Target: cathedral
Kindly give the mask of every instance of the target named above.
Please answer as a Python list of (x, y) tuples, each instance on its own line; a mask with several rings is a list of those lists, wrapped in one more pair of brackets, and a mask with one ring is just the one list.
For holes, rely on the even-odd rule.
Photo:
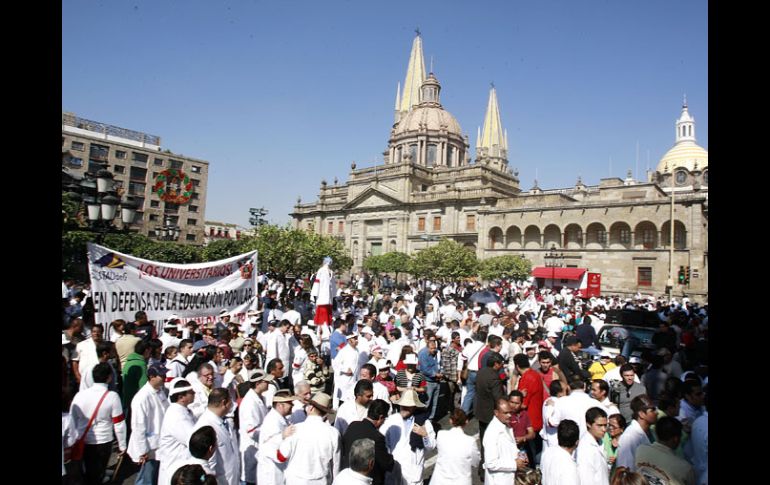
[(600, 274), (601, 294), (663, 294), (671, 284), (674, 296), (688, 295), (693, 300), (706, 302), (708, 287), (708, 152), (696, 144), (694, 118), (689, 114), (686, 100), (676, 124), (675, 143), (644, 182), (631, 178), (601, 178), (598, 185), (585, 185), (579, 177), (573, 188), (541, 189), (536, 182), (529, 190), (521, 191), (517, 172), (510, 169), (507, 157), (508, 139), (501, 122), (495, 88), (491, 86), (483, 128), (477, 134), (475, 158), (471, 157), (469, 139), (454, 116), (441, 105), (441, 84), (432, 72), (426, 74), (421, 36), (414, 39), (404, 84), (397, 89), (394, 122), (381, 165), (360, 169), (351, 164), (347, 183), (321, 181), (319, 199), (312, 203), (297, 202), (291, 215), (295, 227), (330, 235), (343, 241), (353, 261), (352, 271), (359, 271), (366, 256), (396, 251), (412, 254), (446, 237), (474, 250), (480, 259), (503, 255), (519, 255), (532, 261), (533, 275), (550, 286), (581, 279), (590, 274)]

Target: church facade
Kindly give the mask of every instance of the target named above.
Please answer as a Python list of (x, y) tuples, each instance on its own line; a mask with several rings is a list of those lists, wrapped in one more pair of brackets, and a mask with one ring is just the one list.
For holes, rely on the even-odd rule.
[[(469, 140), (454, 117), (440, 103), (441, 85), (433, 74), (425, 72), (421, 36), (414, 39), (403, 89), (399, 85), (395, 107), (395, 119), (381, 165), (359, 169), (353, 162), (346, 183), (322, 181), (318, 200), (309, 204), (298, 200), (291, 215), (295, 227), (333, 236), (343, 241), (354, 263), (352, 271), (359, 271), (366, 256), (398, 251), (412, 254), (435, 243), (439, 238), (450, 238), (474, 250), (480, 259), (509, 254), (520, 255), (532, 261), (533, 267), (545, 266), (547, 255), (559, 254), (561, 265), (601, 274), (602, 294), (662, 294), (673, 278), (673, 295), (687, 295), (696, 300), (706, 301), (708, 285), (708, 152), (695, 143), (695, 122), (684, 103), (676, 127), (675, 144), (644, 182), (629, 177), (601, 179), (598, 185), (585, 185), (579, 178), (574, 187), (546, 190), (537, 185), (522, 192), (516, 172), (509, 169), (507, 132), (502, 127), (495, 88), (491, 87), (483, 129), (477, 135), (475, 159), (471, 158)], [(689, 268), (689, 283), (681, 286), (676, 279), (680, 268)]]

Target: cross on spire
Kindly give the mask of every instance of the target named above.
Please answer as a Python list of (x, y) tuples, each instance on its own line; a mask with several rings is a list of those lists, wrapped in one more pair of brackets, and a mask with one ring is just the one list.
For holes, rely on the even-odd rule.
[(415, 30), (416, 35), (419, 36), (421, 35), (421, 33), (419, 28), (418, 26)]

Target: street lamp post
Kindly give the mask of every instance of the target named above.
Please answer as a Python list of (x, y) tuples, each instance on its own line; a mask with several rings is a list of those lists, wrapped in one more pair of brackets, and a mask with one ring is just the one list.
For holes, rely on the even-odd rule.
[[(132, 196), (126, 196), (123, 200), (119, 199), (113, 174), (108, 169), (105, 163), (96, 173), (86, 172), (79, 182), (74, 181), (66, 186), (68, 198), (79, 205), (84, 204), (89, 226), (85, 230), (97, 233), (97, 243), (101, 243), (107, 233), (129, 232), (129, 226), (133, 223), (138, 205)], [(121, 214), (122, 228), (115, 227), (114, 222), (118, 207), (121, 207)]]
[(552, 244), (549, 252), (544, 255), (545, 265), (546, 267), (550, 267), (552, 270), (552, 287), (554, 286), (555, 272), (555, 268), (563, 266), (564, 253), (557, 253), (555, 244)]
[(177, 241), (182, 231), (179, 228), (170, 217), (166, 217), (164, 225), (156, 227), (156, 236), (159, 240), (166, 241)]

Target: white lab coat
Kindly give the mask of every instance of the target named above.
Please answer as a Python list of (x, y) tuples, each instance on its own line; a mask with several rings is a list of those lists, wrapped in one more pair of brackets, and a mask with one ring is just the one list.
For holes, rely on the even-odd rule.
[(304, 422), (295, 425), (295, 433), (282, 442), (279, 449), (280, 453), (287, 461), (285, 476), (287, 484), (324, 485), (329, 485), (339, 472), (341, 455), (341, 438), (339, 432), (330, 425), (320, 416), (309, 415)]
[(582, 439), (587, 431), (585, 414), (587, 410), (593, 407), (598, 407), (603, 410), (605, 408), (601, 403), (584, 392), (577, 390), (573, 390), (569, 395), (558, 399), (556, 403), (553, 415), (549, 419), (549, 423), (556, 428), (562, 420), (568, 419), (573, 421), (577, 424), (580, 431), (580, 439)]
[(436, 440), (438, 454), (430, 485), (472, 485), (472, 468), (478, 466), (480, 459), (480, 452), (475, 439), (471, 436), (466, 435), (460, 427), (454, 427), (448, 430), (439, 431)]
[(623, 466), (627, 467), (632, 471), (636, 471), (635, 455), (638, 448), (643, 444), (650, 444), (649, 438), (639, 424), (637, 420), (633, 420), (627, 427), (619, 439), (618, 442), (617, 456), (615, 465), (616, 467)]
[(165, 482), (158, 481), (158, 485), (176, 485), (170, 482), (170, 481), (176, 471), (180, 468), (186, 465), (200, 465), (203, 469), (206, 474), (215, 475), (215, 471), (209, 468), (209, 464), (207, 460), (193, 457), (186, 459), (175, 462), (169, 465), (167, 474), (168, 480)]
[(350, 468), (346, 468), (339, 473), (334, 480), (333, 485), (368, 485), (372, 483), (373, 479), (354, 471)]
[(162, 389), (156, 390), (148, 382), (136, 393), (131, 403), (131, 432), (127, 449), (128, 456), (137, 463), (142, 455), (150, 453), (149, 459), (155, 459), (155, 452), (159, 447), (161, 427), (166, 410), (169, 404)]
[(195, 425), (195, 418), (191, 411), (186, 407), (176, 403), (171, 403), (167, 409), (161, 427), (159, 445), (156, 455), (160, 463), (158, 484), (168, 484), (171, 478), (169, 466), (175, 462), (191, 458), (188, 447), (189, 439)]
[[(197, 421), (193, 431), (209, 425), (215, 430), (217, 438), (217, 448), (215, 453), (208, 461), (210, 469), (215, 471), (217, 479), (218, 485), (239, 485), (240, 481), (240, 455), (238, 451), (238, 445), (237, 436), (232, 421), (227, 418), (221, 418), (207, 408)], [(225, 425), (225, 420), (230, 421)]]
[[(355, 385), (360, 368), (359, 351), (352, 347), (349, 343), (340, 350), (332, 363), (334, 371), (334, 403), (336, 408), (340, 399), (344, 399), (348, 392), (352, 391)], [(341, 373), (351, 371), (353, 375), (346, 375)]]
[(200, 418), (200, 417), (208, 407), (208, 396), (211, 390), (202, 384), (198, 378), (196, 373), (194, 376), (190, 374), (187, 376), (192, 388), (195, 392), (194, 402), (189, 405), (189, 409), (193, 414), (196, 420)]
[(241, 455), (242, 470), (241, 473), (241, 480), (251, 483), (256, 483), (257, 479), (257, 450), (259, 439), (260, 430), (268, 410), (264, 402), (262, 397), (257, 394), (254, 389), (250, 389), (243, 398), (238, 408), (240, 444), (239, 448)]
[(291, 350), (288, 341), (289, 333), (285, 334), (280, 331), (280, 329), (276, 328), (267, 335), (267, 340), (265, 364), (266, 366), (272, 359), (279, 358), (284, 365), (283, 377), (287, 376), (292, 363), (291, 354)]
[(484, 467), (486, 471), (484, 485), (509, 484), (513, 483), (517, 466), (518, 450), (512, 428), (508, 427), (495, 417), (490, 423), (484, 435), (483, 445), (485, 453), (485, 458)]
[(400, 465), (400, 473), (395, 466), (393, 472), (386, 472), (385, 485), (421, 485), (425, 458), (425, 451), (436, 447), (436, 435), (430, 421), (426, 420), (424, 425), (428, 435), (422, 439), (425, 449), (416, 449), (412, 452), (410, 444), (410, 436), (414, 421), (412, 416), (405, 421), (400, 413), (396, 413), (389, 416), (380, 428), (380, 432), (385, 436), (386, 446), (396, 462)]
[(257, 483), (260, 485), (281, 485), (285, 484), (284, 475), (286, 468), (286, 462), (278, 462), (277, 451), (282, 441), (282, 432), (290, 425), (285, 417), (281, 416), (275, 409), (271, 409), (265, 417), (260, 431), (258, 443), (257, 456), (258, 465), (257, 470)]
[(578, 472), (581, 484), (604, 485), (609, 485), (609, 471), (606, 453), (603, 447), (589, 432), (579, 440), (578, 446), (576, 451)]
[(315, 297), (315, 305), (331, 305), (336, 294), (336, 288), (337, 284), (333, 272), (325, 263), (317, 272), (315, 278), (311, 291), (311, 297)]
[(333, 426), (342, 436), (352, 422), (363, 420), (367, 416), (368, 408), (360, 405), (353, 398), (344, 402), (338, 409)]
[(543, 453), (541, 460), (542, 485), (581, 485), (576, 464), (570, 453), (560, 446), (554, 446), (546, 449)]

